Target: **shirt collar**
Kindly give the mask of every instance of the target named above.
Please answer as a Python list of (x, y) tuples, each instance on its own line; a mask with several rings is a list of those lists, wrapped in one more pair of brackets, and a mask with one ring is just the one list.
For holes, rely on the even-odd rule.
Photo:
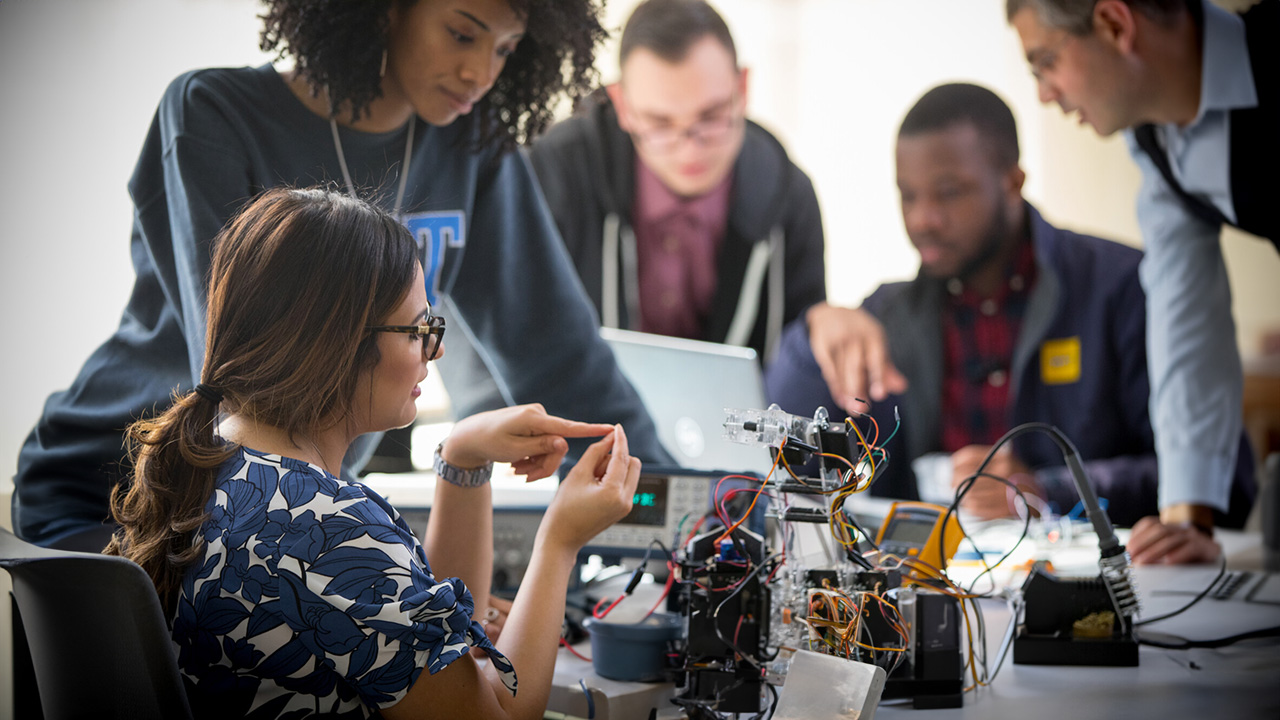
[(1217, 6), (1208, 0), (1203, 0), (1204, 14), (1201, 100), (1197, 115), (1192, 124), (1197, 124), (1207, 112), (1256, 107), (1258, 102), (1242, 18)]
[(683, 197), (671, 191), (637, 155), (636, 160), (636, 189), (634, 215), (636, 222), (649, 223), (660, 222), (679, 213), (707, 222), (726, 212), (732, 179), (732, 172), (719, 185), (702, 195), (690, 198)]
[(976, 306), (991, 300), (998, 306), (1003, 304), (1012, 295), (1026, 294), (1035, 281), (1037, 273), (1035, 249), (1030, 231), (1024, 230), (1021, 234), (1018, 248), (1010, 260), (1006, 276), (1006, 282), (998, 287), (994, 295), (990, 297), (979, 296), (958, 277), (953, 277), (946, 280), (944, 285), (953, 304)]

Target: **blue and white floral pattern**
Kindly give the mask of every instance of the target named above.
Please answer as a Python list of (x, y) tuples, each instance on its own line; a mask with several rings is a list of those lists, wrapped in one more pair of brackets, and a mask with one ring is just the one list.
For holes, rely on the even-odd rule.
[(243, 448), (221, 468), (197, 540), (205, 543), (205, 555), (185, 575), (172, 630), (191, 703), (197, 717), (299, 718), (317, 716), (362, 718), (403, 698), (424, 666), (433, 674), (476, 647), (485, 650), (512, 694), (517, 690), (514, 670), (473, 619), (474, 599), (459, 579), (434, 579), (423, 548), (401, 517), (383, 498), (365, 486), (340, 480), (309, 463)]

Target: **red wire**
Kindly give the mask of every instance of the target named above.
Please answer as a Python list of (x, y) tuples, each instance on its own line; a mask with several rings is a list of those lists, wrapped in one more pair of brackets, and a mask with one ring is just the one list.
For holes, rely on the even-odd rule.
[(732, 478), (753, 481), (759, 481), (755, 478), (743, 475), (725, 475), (717, 482), (713, 498), (721, 498), (715, 504), (716, 513), (722, 522), (726, 527), (730, 524), (723, 504), (724, 498), (721, 497), (720, 488), (724, 481)]
[(568, 651), (578, 658), (588, 662), (592, 662), (591, 658), (585, 656), (577, 651), (569, 644), (565, 638), (561, 637), (560, 640), (560, 644), (564, 646)]
[[(763, 484), (756, 490), (756, 494), (743, 517), (738, 520), (731, 525), (728, 524), (727, 518), (719, 506), (723, 504), (724, 499), (721, 500), (717, 507), (718, 511), (727, 528), (723, 534), (716, 540), (718, 542), (730, 536), (733, 530), (737, 529), (749, 516), (759, 498), (764, 492)], [(720, 484), (726, 479), (731, 478), (743, 479), (754, 482), (760, 482), (757, 478), (740, 475), (728, 475), (723, 478), (717, 483), (716, 492), (718, 496)], [(753, 490), (753, 488), (739, 488), (734, 491)]]
[(766, 491), (762, 488), (735, 488), (726, 492), (720, 501), (723, 512), (720, 516), (726, 519), (728, 512), (726, 505), (729, 500), (737, 494), (746, 493), (756, 493), (757, 495)]
[(658, 599), (641, 620), (646, 619), (654, 613), (668, 595), (673, 584), (675, 575), (674, 563), (669, 561), (667, 565), (669, 572), (663, 592)]
[(602, 619), (606, 616), (627, 596), (625, 594), (621, 595), (601, 613), (600, 606), (607, 602), (608, 598), (603, 598), (593, 607), (593, 616), (597, 619)]

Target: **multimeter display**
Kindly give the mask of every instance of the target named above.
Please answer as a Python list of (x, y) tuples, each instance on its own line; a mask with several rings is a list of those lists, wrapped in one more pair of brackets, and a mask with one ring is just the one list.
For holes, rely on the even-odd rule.
[(946, 515), (947, 507), (918, 502), (896, 502), (891, 508), (883, 523), (876, 543), (882, 552), (903, 557), (914, 557), (940, 568), (951, 558), (958, 546), (962, 535), (957, 518), (952, 514), (943, 528), (943, 519)]
[(895, 543), (923, 547), (929, 539), (937, 522), (937, 518), (896, 517), (886, 528), (884, 535), (887, 541)]

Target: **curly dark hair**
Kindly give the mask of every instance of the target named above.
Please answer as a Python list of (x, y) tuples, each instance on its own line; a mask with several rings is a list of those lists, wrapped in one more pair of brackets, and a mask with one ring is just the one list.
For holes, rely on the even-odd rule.
[[(475, 106), (472, 113), (458, 120), (478, 125), (472, 134), (478, 148), (496, 144), (505, 150), (529, 141), (552, 123), (556, 96), (565, 92), (574, 101), (592, 91), (598, 77), (593, 65), (596, 47), (608, 36), (600, 21), (601, 0), (507, 0), (514, 11), (527, 21), (526, 33), (488, 93)], [(380, 78), (382, 57), (387, 45), (389, 11), (393, 2), (410, 5), (418, 0), (263, 0), (267, 6), (260, 41), (261, 50), (293, 58), (298, 72), (317, 95), (327, 87), (331, 114), (347, 104), (354, 120), (367, 113), (370, 103), (381, 95)]]

